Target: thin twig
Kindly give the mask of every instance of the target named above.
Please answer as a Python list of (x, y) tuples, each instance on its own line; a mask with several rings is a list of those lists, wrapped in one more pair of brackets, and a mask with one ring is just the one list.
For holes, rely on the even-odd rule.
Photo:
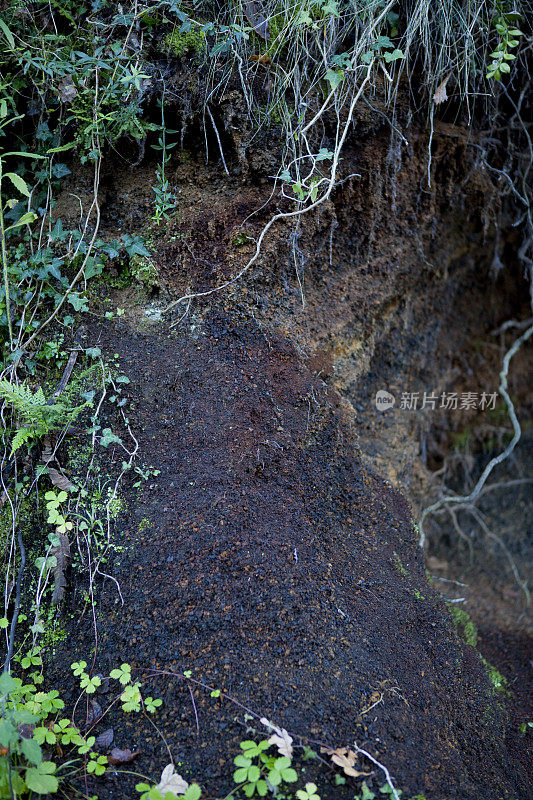
[(533, 324), (516, 340), (504, 356), (502, 369), (500, 373), (500, 379), (499, 392), (505, 401), (514, 431), (513, 438), (504, 451), (490, 460), (472, 491), (468, 496), (455, 496), (447, 495), (423, 510), (418, 523), (420, 535), (419, 542), (420, 547), (424, 547), (426, 540), (424, 529), (424, 523), (427, 517), (447, 505), (465, 505), (472, 504), (479, 496), (489, 476), (495, 467), (508, 458), (515, 448), (521, 437), (521, 429), (515, 411), (513, 403), (507, 391), (508, 385), (507, 377), (511, 360), (520, 348), (530, 337), (533, 333)]

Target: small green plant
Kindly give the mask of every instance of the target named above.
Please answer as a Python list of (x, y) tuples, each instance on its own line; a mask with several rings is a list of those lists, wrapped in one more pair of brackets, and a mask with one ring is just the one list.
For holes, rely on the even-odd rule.
[(240, 743), (240, 747), (243, 752), (234, 758), (234, 763), (237, 769), (234, 773), (234, 782), (240, 786), (247, 797), (253, 797), (256, 792), (259, 796), (264, 797), (267, 793), (269, 784), (273, 787), (279, 787), (284, 783), (294, 783), (297, 779), (297, 774), (291, 765), (291, 759), (285, 756), (276, 757), (265, 752), (272, 747), (268, 740), (263, 740), (257, 743), (251, 740), (245, 740)]
[(10, 404), (18, 417), (20, 426), (13, 436), (11, 444), (11, 452), (15, 453), (24, 443), (32, 443), (53, 431), (69, 424), (89, 405), (88, 401), (72, 408), (59, 401), (52, 404), (48, 404), (41, 386), (34, 392), (25, 384), (16, 385), (4, 378), (0, 382), (0, 396)]
[(510, 696), (508, 689), (509, 684), (507, 678), (501, 674), (501, 672), (483, 657), (481, 657), (482, 662), (486, 670), (488, 678), (493, 687), (494, 691), (506, 696)]
[(478, 639), (478, 634), (477, 629), (467, 612), (460, 608), (455, 604), (448, 604), (448, 608), (455, 628), (462, 631), (462, 636), (465, 642), (473, 647), (477, 647)]
[[(379, 796), (367, 786), (366, 780), (362, 782), (360, 794), (355, 795), (354, 800), (377, 800), (378, 797), (389, 798), (394, 798), (395, 794), (400, 798), (403, 794), (402, 790), (395, 789), (388, 783), (383, 784), (379, 789)], [(417, 794), (417, 795), (410, 797), (409, 800), (426, 800), (425, 794)]]
[(305, 784), (305, 788), (296, 791), (296, 797), (300, 800), (320, 800), (320, 796), (316, 784), (310, 782)]
[[(5, 227), (4, 211), (13, 209), (19, 202), (21, 194), (24, 198), (30, 198), (30, 190), (26, 182), (19, 174), (9, 171), (4, 173), (4, 164), (6, 160), (14, 157), (43, 158), (41, 155), (21, 152), (2, 152), (0, 156), (0, 242), (4, 293), (3, 302), (7, 325), (11, 350), (14, 350), (14, 337), (11, 313), (10, 278), (9, 273), (6, 234), (25, 225), (29, 225), (37, 218), (35, 213), (29, 211), (23, 214), (12, 224)], [(3, 97), (0, 101), (0, 132), (9, 125), (21, 119), (23, 115), (12, 116), (8, 114), (7, 100)], [(8, 199), (4, 202), (3, 195), (5, 179), (8, 179), (17, 192), (17, 197)]]
[(510, 74), (510, 66), (509, 62), (516, 60), (516, 55), (510, 51), (519, 46), (519, 37), (524, 35), (516, 26), (517, 22), (521, 16), (517, 11), (503, 11), (503, 3), (497, 3), (497, 15), (494, 20), (494, 27), (499, 36), (500, 40), (494, 51), (489, 55), (492, 60), (486, 77), (498, 81), (502, 81), (502, 75)]
[(104, 774), (106, 770), (106, 766), (108, 762), (107, 756), (92, 752), (90, 755), (90, 759), (87, 765), (87, 772), (96, 776), (100, 776)]
[(66, 491), (61, 491), (57, 493), (54, 491), (49, 491), (45, 493), (46, 507), (48, 511), (48, 517), (47, 522), (53, 525), (58, 533), (65, 533), (70, 532), (73, 528), (73, 523), (65, 519), (62, 512), (62, 504), (68, 499), (68, 495)]
[(165, 38), (166, 43), (170, 49), (176, 56), (181, 57), (186, 54), (191, 53), (196, 55), (206, 52), (206, 33), (199, 27), (182, 32), (176, 29), (172, 30)]
[[(476, 649), (478, 642), (478, 632), (476, 627), (468, 613), (458, 607), (454, 604), (448, 604), (449, 611), (455, 628), (460, 632), (464, 641)], [(495, 692), (505, 695), (509, 695), (507, 679), (491, 664), (484, 657), (480, 655), (481, 661), (486, 671), (489, 680)]]
[[(0, 700), (3, 710), (0, 724), (0, 800), (12, 798), (14, 791), (17, 796), (55, 794), (59, 788), (56, 762), (44, 760), (43, 747), (55, 746), (73, 747), (78, 756), (84, 756), (95, 742), (94, 737), (86, 739), (69, 719), (59, 717), (59, 713), (64, 709), (64, 704), (57, 691), (44, 692), (38, 689), (41, 677), (38, 673), (32, 673), (23, 681), (5, 672), (0, 677)], [(100, 775), (103, 764), (97, 757), (92, 771)], [(22, 663), (23, 669), (25, 662), (23, 658)]]
[(140, 690), (142, 683), (137, 681), (133, 683), (131, 672), (131, 666), (124, 662), (120, 667), (112, 670), (110, 674), (111, 678), (118, 680), (123, 688), (120, 698), (122, 702), (122, 707), (125, 712), (140, 712), (141, 708), (153, 714), (162, 703), (160, 699), (154, 699), (151, 697), (143, 698)]
[(254, 240), (247, 234), (243, 232), (239, 232), (233, 237), (232, 242), (232, 246), (237, 248), (242, 246)]
[(156, 185), (152, 187), (155, 195), (155, 210), (152, 218), (156, 225), (160, 225), (161, 221), (169, 219), (170, 213), (176, 208), (177, 202), (176, 195), (171, 191), (166, 171), (166, 168), (171, 158), (171, 150), (177, 146), (178, 142), (167, 143), (167, 133), (175, 134), (179, 131), (171, 131), (165, 126), (164, 107), (165, 98), (164, 90), (160, 101), (161, 113), (161, 131), (157, 145), (153, 145), (153, 149), (161, 152), (161, 161), (156, 170)]
[(363, 781), (361, 785), (361, 791), (359, 794), (355, 795), (354, 800), (375, 800), (376, 796), (374, 792), (370, 790), (366, 782), (367, 781)]
[(395, 552), (393, 553), (394, 561), (394, 566), (399, 575), (403, 577), (407, 577), (409, 573), (403, 564), (399, 555)]

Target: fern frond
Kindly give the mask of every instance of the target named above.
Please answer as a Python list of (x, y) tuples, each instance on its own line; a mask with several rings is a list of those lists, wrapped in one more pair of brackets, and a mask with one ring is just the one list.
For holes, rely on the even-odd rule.
[(30, 428), (20, 428), (15, 434), (12, 441), (12, 454), (16, 452), (23, 444), (34, 438), (35, 435), (33, 430)]
[(0, 381), (0, 395), (21, 415), (26, 416), (31, 408), (32, 410), (40, 409), (46, 405), (46, 399), (43, 391), (40, 386), (34, 394), (29, 387), (24, 384), (16, 385), (11, 383), (5, 379)]

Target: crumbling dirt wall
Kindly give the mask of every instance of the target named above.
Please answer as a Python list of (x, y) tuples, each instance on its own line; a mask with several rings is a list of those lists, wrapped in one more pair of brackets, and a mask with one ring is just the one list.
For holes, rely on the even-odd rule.
[[(487, 177), (476, 170), (464, 186), (457, 183), (474, 165), (461, 128), (437, 131), (431, 189), (425, 184), (427, 137), (415, 128), (399, 164), (391, 165), (390, 131), (384, 126), (368, 131), (362, 118), (345, 154), (344, 175), (361, 174), (346, 180), (320, 215), (302, 219), (293, 250), (294, 230), (280, 225), (269, 238), (259, 264), (229, 291), (200, 302), (171, 336), (165, 323), (139, 325), (144, 311), (127, 291), (113, 296), (127, 311), (121, 320), (95, 326), (86, 336), (108, 353), (116, 353), (130, 378), (144, 462), (162, 471), (155, 480), (129, 496), (119, 540), (125, 549), (113, 566), (125, 603), (120, 604), (113, 584), (107, 581), (98, 599), (97, 670), (105, 672), (124, 659), (139, 670), (192, 671), (192, 676), (230, 694), (246, 707), (315, 745), (348, 746), (355, 740), (386, 764), (407, 797), (422, 791), (429, 800), (526, 797), (525, 777), (506, 751), (505, 722), (477, 653), (459, 640), (441, 598), (428, 583), (407, 502), (363, 463), (356, 435), (358, 382), (372, 373), (372, 354), (389, 333), (398, 339), (386, 356), (394, 373), (406, 352), (419, 367), (428, 369), (455, 296), (478, 271), (488, 277), (494, 232), (485, 217), (491, 199)], [(204, 290), (232, 276), (250, 253), (253, 244), (236, 238), (240, 232), (255, 236), (273, 207), (248, 217), (269, 195), (254, 170), (228, 177), (191, 155), (180, 160), (169, 178), (180, 190), (180, 213), (157, 237), (154, 259), (160, 278), (160, 294), (144, 305), (161, 305), (181, 291)], [(232, 787), (232, 760), (245, 733), (243, 709), (193, 688), (199, 727), (184, 678), (164, 676), (153, 683), (165, 703), (156, 720), (184, 777), (197, 779), (210, 796), (224, 796)], [(108, 164), (102, 219), (110, 231), (130, 215), (145, 220), (150, 210), (149, 166), (132, 175)], [(169, 759), (163, 743), (151, 727), (138, 719), (113, 720), (118, 746), (140, 746), (139, 770), (155, 775)], [(85, 657), (92, 624), (89, 618), (70, 637), (64, 663)], [(335, 787), (331, 773), (317, 777), (322, 798), (353, 797), (355, 786)], [(99, 797), (119, 799), (132, 794), (109, 775)], [(391, 442), (389, 454), (413, 444), (406, 435)], [(384, 699), (367, 713), (377, 690)]]

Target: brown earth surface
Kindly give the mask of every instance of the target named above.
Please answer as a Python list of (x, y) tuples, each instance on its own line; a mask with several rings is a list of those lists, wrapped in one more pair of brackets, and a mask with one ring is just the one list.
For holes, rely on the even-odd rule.
[[(398, 486), (416, 508), (425, 506), (435, 488), (434, 472), (452, 455), (454, 435), (470, 428), (479, 439), (494, 434), (483, 415), (378, 414), (372, 402), (376, 391), (496, 391), (502, 353), (512, 338), (490, 338), (490, 332), (508, 318), (528, 316), (527, 288), (508, 244), (507, 269), (496, 276), (489, 271), (499, 242), (491, 216), (498, 202), (486, 173), (475, 164), (470, 133), (455, 125), (436, 126), (431, 190), (426, 184), (427, 135), (413, 126), (405, 149), (391, 143), (389, 127), (364, 114), (344, 156), (345, 182), (322, 213), (304, 220), (296, 231), (282, 224), (268, 239), (260, 263), (229, 290), (194, 304), (173, 334), (160, 319), (161, 308), (183, 292), (209, 289), (239, 272), (254, 245), (240, 234), (256, 237), (275, 204), (250, 217), (268, 198), (268, 159), (249, 153), (246, 175), (235, 155), (230, 178), (191, 150), (168, 174), (180, 200), (177, 215), (152, 238), (160, 285), (150, 297), (137, 287), (101, 291), (126, 310), (121, 321), (94, 323), (78, 335), (85, 346), (99, 345), (107, 357), (115, 353), (130, 381), (131, 421), (140, 438), (142, 462), (161, 471), (138, 491), (130, 488), (116, 540), (124, 549), (111, 565), (125, 604), (110, 581), (105, 582), (97, 601), (98, 640), (95, 667), (102, 674), (126, 660), (165, 703), (154, 719), (159, 732), (142, 718), (111, 713), (100, 725), (114, 724), (116, 745), (141, 749), (135, 768), (154, 777), (169, 760), (167, 744), (182, 776), (200, 781), (207, 797), (225, 797), (232, 788), (232, 760), (242, 739), (266, 734), (257, 717), (265, 716), (291, 732), (298, 743), (342, 747), (356, 742), (388, 767), (405, 798), (423, 792), (428, 800), (527, 799), (527, 741), (515, 732), (527, 709), (528, 637), (520, 597), (488, 628), (482, 625), (493, 582), (468, 608), (480, 627), (480, 652), (512, 679), (510, 711), (494, 695), (477, 652), (458, 638), (436, 582), (428, 584), (409, 506)], [(102, 188), (103, 231), (110, 234), (147, 225), (153, 202), (153, 163), (133, 169), (109, 163)], [(87, 655), (94, 640), (90, 615), (85, 615), (58, 657), (58, 670)], [(305, 761), (306, 779), (315, 778), (323, 799), (353, 797), (360, 782), (335, 787), (332, 771), (323, 764)], [(521, 413), (531, 413), (529, 346), (513, 362), (512, 391)], [(442, 529), (430, 554), (449, 565), (439, 576), (460, 580), (464, 564), (453, 561), (457, 543)], [(110, 773), (93, 787), (101, 799), (134, 797), (134, 779)], [(384, 776), (363, 758), (358, 761), (374, 788), (384, 784)], [(194, 680), (223, 691), (240, 703), (214, 698)], [(85, 177), (78, 173), (69, 188), (80, 195)], [(152, 678), (151, 669), (176, 673)], [(517, 587), (504, 575), (508, 592)]]
[[(125, 602), (123, 606), (110, 582), (98, 602), (98, 644), (95, 670), (104, 673), (126, 660), (142, 675), (158, 669), (177, 674), (154, 680), (154, 696), (162, 696), (165, 704), (156, 721), (186, 778), (198, 778), (209, 797), (231, 789), (231, 758), (245, 734), (242, 709), (191, 685), (200, 728), (182, 671), (192, 669), (192, 677), (229, 694), (259, 716), (265, 716), (303, 740), (339, 747), (356, 742), (387, 764), (406, 795), (424, 792), (429, 798), (525, 797), (524, 777), (506, 752), (503, 720), (476, 651), (460, 642), (438, 593), (428, 584), (407, 502), (363, 465), (338, 396), (310, 371), (287, 340), (222, 315), (212, 315), (194, 337), (161, 337), (133, 332), (124, 325), (108, 326), (102, 336), (132, 380), (132, 395), (140, 410), (144, 459), (162, 472), (140, 495), (132, 494), (121, 542), (129, 545), (114, 568)], [(119, 723), (118, 746), (142, 749), (137, 768), (152, 775), (166, 763), (165, 744), (136, 717)], [(83, 657), (92, 625), (90, 617), (69, 638), (68, 658)], [(117, 786), (110, 777), (99, 797), (126, 797), (122, 776)], [(345, 796), (326, 779), (323, 797)], [(371, 712), (364, 713), (376, 691), (384, 698)]]

